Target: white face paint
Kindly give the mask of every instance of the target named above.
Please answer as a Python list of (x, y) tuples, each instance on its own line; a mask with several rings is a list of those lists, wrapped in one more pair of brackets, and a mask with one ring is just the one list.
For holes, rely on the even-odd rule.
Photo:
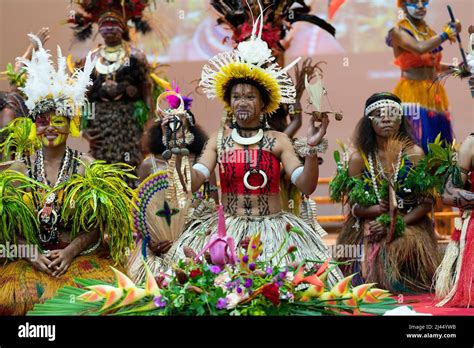
[(406, 8), (409, 15), (414, 18), (419, 20), (423, 19), (426, 15), (426, 9), (428, 5), (428, 2), (423, 2), (421, 7), (418, 7), (418, 4), (414, 4), (408, 3), (406, 4)]

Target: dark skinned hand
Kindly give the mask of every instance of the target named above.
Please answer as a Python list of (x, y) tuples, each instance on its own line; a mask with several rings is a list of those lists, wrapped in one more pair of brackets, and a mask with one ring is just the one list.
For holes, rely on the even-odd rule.
[(66, 272), (70, 265), (74, 257), (70, 251), (66, 249), (54, 250), (50, 252), (49, 257), (52, 261), (50, 265), (49, 264), (49, 269), (54, 270), (52, 274), (53, 277), (60, 277)]
[(49, 267), (51, 263), (51, 261), (46, 255), (42, 254), (41, 254), (35, 259), (29, 259), (28, 261), (32, 264), (33, 268), (37, 270), (45, 273), (50, 275), (54, 275), (52, 271)]

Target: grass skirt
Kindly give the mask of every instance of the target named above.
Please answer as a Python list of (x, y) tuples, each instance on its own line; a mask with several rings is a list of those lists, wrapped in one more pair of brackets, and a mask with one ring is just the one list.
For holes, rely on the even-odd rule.
[(471, 211), (465, 211), (460, 229), (459, 240), (452, 240), (449, 245), (442, 263), (437, 272), (436, 294), (444, 299), (436, 306), (457, 307), (474, 307), (474, 221)]
[[(286, 252), (287, 248), (292, 245), (296, 246), (297, 250), (295, 254), (297, 262), (304, 260), (319, 260), (324, 261), (330, 257), (328, 250), (321, 239), (326, 233), (317, 222), (315, 230), (300, 218), (290, 213), (282, 212), (277, 214), (260, 217), (226, 215), (226, 224), (227, 234), (233, 237), (237, 246), (244, 238), (260, 232), (264, 250), (259, 260), (268, 260), (271, 255), (275, 253), (287, 235), (286, 227), (287, 223), (303, 231), (303, 237), (291, 232), (287, 245), (283, 248), (282, 253)], [(217, 232), (218, 218), (216, 212), (191, 221), (165, 257), (168, 266), (184, 257), (183, 247), (187, 246), (198, 252), (203, 248), (210, 235)], [(331, 286), (343, 277), (337, 266), (329, 275), (328, 280)], [(282, 262), (291, 263), (289, 256)], [(277, 261), (278, 256), (272, 260)]]
[(33, 268), (29, 262), (23, 259), (10, 262), (0, 267), (0, 315), (24, 315), (35, 305), (53, 297), (57, 290), (67, 285), (74, 285), (74, 278), (95, 279), (109, 282), (113, 282), (115, 278), (113, 272), (109, 266), (113, 265), (113, 261), (107, 257), (107, 253), (103, 252), (89, 255), (76, 257), (72, 262), (66, 273), (59, 278), (54, 278), (47, 274)]
[(364, 282), (377, 283), (377, 286), (395, 293), (402, 292), (423, 292), (431, 290), (432, 280), (439, 262), (436, 238), (431, 220), (426, 216), (416, 224), (407, 226), (403, 235), (388, 244), (384, 240), (376, 244), (369, 244), (364, 239), (364, 222), (361, 218), (358, 226), (354, 217), (350, 216), (346, 221), (337, 240), (337, 245), (358, 245), (363, 246), (363, 257), (355, 260), (349, 260), (343, 257), (339, 258), (338, 261), (349, 261), (349, 265), (340, 267), (345, 275), (358, 272), (360, 276), (354, 278), (354, 285), (358, 285)]
[(428, 80), (412, 80), (401, 78), (395, 88), (394, 94), (398, 96), (404, 104), (405, 114), (412, 128), (413, 134), (419, 145), (423, 148), (425, 152), (428, 152), (428, 144), (433, 142), (440, 132), (441, 134), (441, 139), (446, 139), (450, 144), (453, 140), (453, 131), (451, 121), (451, 117), (448, 111), (448, 98), (444, 87), (441, 83)]

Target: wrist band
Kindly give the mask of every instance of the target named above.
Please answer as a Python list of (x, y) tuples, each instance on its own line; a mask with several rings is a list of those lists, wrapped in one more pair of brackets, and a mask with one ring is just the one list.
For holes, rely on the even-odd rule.
[(301, 166), (297, 168), (296, 168), (291, 175), (291, 182), (295, 185), (296, 185), (296, 181), (298, 178), (302, 173), (305, 167)]
[(200, 163), (195, 163), (192, 168), (196, 170), (202, 174), (205, 178), (206, 179), (208, 179), (210, 176), (210, 172), (208, 168), (202, 164)]
[(443, 31), (440, 35), (440, 36), (442, 40), (442, 42), (443, 42), (449, 39), (449, 35), (445, 32)]

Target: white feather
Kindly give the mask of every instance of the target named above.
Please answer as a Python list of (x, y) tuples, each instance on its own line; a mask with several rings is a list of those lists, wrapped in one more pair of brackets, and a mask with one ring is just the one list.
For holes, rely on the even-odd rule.
[(91, 60), (91, 52), (88, 53), (84, 70), (78, 70), (70, 77), (67, 71), (66, 60), (59, 46), (57, 50), (57, 69), (55, 69), (49, 51), (44, 49), (39, 38), (32, 34), (27, 35), (37, 44), (38, 49), (33, 51), (31, 60), (20, 59), (20, 62), (24, 64), (27, 78), (24, 87), (21, 89), (26, 96), (25, 104), (31, 112), (39, 102), (47, 98), (51, 98), (56, 100), (65, 99), (72, 99), (76, 105), (82, 105), (84, 102), (86, 90), (92, 83), (90, 76), (96, 62)]

